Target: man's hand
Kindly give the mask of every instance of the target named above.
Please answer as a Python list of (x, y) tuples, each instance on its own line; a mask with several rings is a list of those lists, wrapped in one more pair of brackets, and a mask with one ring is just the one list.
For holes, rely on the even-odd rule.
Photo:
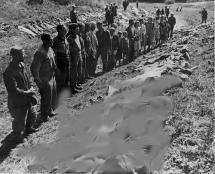
[(39, 89), (41, 89), (42, 85), (42, 84), (41, 80), (35, 79), (35, 82)]
[(32, 86), (29, 90), (25, 91), (26, 95), (30, 97), (34, 95), (35, 95), (35, 90)]

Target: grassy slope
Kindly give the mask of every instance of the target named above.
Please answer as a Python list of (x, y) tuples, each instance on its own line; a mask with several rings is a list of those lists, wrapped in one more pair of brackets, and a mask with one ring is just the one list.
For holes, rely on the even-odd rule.
[[(208, 31), (210, 30), (205, 31), (203, 29), (198, 42), (193, 42), (189, 45), (191, 60), (193, 66), (198, 66), (197, 70), (184, 85), (184, 87), (175, 91), (169, 92), (173, 97), (175, 105), (174, 113), (170, 117), (167, 123), (174, 131), (172, 145), (167, 156), (167, 160), (165, 166), (165, 170), (174, 174), (191, 173), (212, 174), (215, 170), (215, 138), (214, 130), (215, 123), (214, 110), (215, 112), (214, 101), (214, 52), (214, 40), (209, 40), (204, 46), (202, 43), (202, 38), (207, 38), (208, 35), (213, 35), (214, 30)], [(213, 64), (208, 63), (209, 61)]]

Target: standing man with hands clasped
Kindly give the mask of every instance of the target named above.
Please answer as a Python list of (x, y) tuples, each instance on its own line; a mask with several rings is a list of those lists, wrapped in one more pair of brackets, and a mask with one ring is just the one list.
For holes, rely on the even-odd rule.
[(10, 50), (10, 54), (12, 58), (12, 60), (8, 66), (3, 74), (3, 77), (4, 81), (8, 94), (8, 105), (9, 111), (11, 115), (14, 119), (12, 123), (12, 127), (13, 131), (12, 134), (12, 138), (19, 141), (20, 140), (26, 135), (36, 132), (36, 129), (33, 128), (36, 118), (37, 114), (34, 106), (37, 104), (37, 99), (36, 99), (34, 90), (31, 86), (30, 79), (26, 71), (24, 64), (24, 60), (25, 54), (23, 49), (19, 47), (15, 47)]

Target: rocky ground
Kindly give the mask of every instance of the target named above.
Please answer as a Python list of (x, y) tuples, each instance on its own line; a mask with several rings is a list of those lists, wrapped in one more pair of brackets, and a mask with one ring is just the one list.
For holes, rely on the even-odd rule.
[[(162, 74), (170, 74), (175, 75), (183, 79), (183, 87), (170, 89), (165, 91), (164, 95), (169, 97), (173, 100), (174, 109), (165, 121), (165, 129), (171, 139), (168, 150), (162, 156), (164, 162), (160, 173), (183, 174), (213, 174), (215, 170), (214, 165), (215, 158), (214, 107), (214, 33), (215, 26), (213, 22), (210, 22), (205, 25), (200, 25), (199, 11), (204, 6), (208, 7), (209, 11), (209, 19), (213, 21), (213, 2), (203, 3), (181, 4), (185, 8), (183, 13), (175, 13), (178, 23), (174, 38), (162, 47), (156, 49), (145, 55), (140, 57), (130, 64), (120, 67), (110, 72), (92, 80), (86, 83), (82, 92), (66, 100), (64, 105), (70, 114), (59, 115), (59, 117), (52, 119), (41, 127), (39, 132), (32, 135), (16, 148), (11, 153), (1, 164), (0, 169), (0, 173), (26, 173), (38, 171), (36, 173), (55, 173), (59, 172), (63, 173), (72, 173), (72, 171), (66, 170), (68, 163), (64, 164), (65, 156), (60, 153), (68, 154), (69, 150), (61, 147), (57, 154), (53, 153), (60, 143), (71, 140), (68, 137), (68, 129), (65, 130), (62, 123), (68, 123), (71, 118), (92, 105), (99, 103), (105, 100), (109, 90), (120, 88), (122, 84), (128, 84), (123, 82), (115, 82), (116, 79), (123, 80), (129, 79), (152, 72), (151, 76), (158, 76)], [(0, 102), (1, 108), (0, 125), (0, 138), (2, 141), (11, 130), (11, 118), (7, 110), (6, 93), (2, 81), (0, 91), (1, 97)], [(180, 51), (184, 48), (189, 49), (190, 60), (184, 61), (179, 61), (182, 56)], [(37, 38), (28, 39), (29, 35), (25, 35), (28, 42), (33, 41), (35, 45), (27, 47), (29, 56), (32, 52), (38, 44)], [(8, 55), (4, 55), (1, 59), (1, 73), (8, 61)], [(150, 11), (160, 4), (143, 4), (140, 6)], [(40, 154), (36, 154), (37, 158), (41, 161), (41, 165), (32, 165), (39, 163), (33, 163), (34, 158), (33, 153), (40, 151)], [(21, 149), (29, 149), (26, 156), (22, 157), (18, 152)], [(57, 160), (59, 163), (60, 169), (53, 165)], [(138, 174), (148, 173), (139, 169)], [(39, 144), (49, 144), (45, 148), (41, 145), (37, 146)], [(170, 8), (174, 9), (180, 4), (176, 4)], [(139, 78), (135, 83), (139, 83), (143, 77)], [(49, 153), (56, 154), (50, 158)], [(48, 161), (44, 167), (44, 161)], [(62, 157), (59, 162), (58, 156)], [(109, 88), (110, 84), (114, 88)], [(7, 48), (6, 44), (3, 48)]]

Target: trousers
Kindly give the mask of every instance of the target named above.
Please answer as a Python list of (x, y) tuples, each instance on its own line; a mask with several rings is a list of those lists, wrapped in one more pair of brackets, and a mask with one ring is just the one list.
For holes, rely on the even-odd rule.
[(57, 104), (56, 97), (57, 97), (56, 84), (55, 77), (53, 77), (48, 81), (43, 83), (40, 89), (39, 90), (41, 97), (41, 109), (40, 107), (41, 113), (41, 118), (46, 120), (50, 112), (56, 109), (56, 102)]
[(9, 110), (10, 113), (13, 119), (12, 124), (12, 128), (14, 132), (18, 134), (21, 133), (27, 129), (32, 127), (34, 125), (37, 115), (37, 113), (35, 107), (34, 107), (29, 104), (30, 105), (28, 105), (21, 107), (8, 106)]
[(96, 59), (96, 63), (99, 57), (100, 55), (101, 57), (101, 58), (103, 65), (103, 72), (107, 72), (108, 70), (108, 49), (98, 49)]

